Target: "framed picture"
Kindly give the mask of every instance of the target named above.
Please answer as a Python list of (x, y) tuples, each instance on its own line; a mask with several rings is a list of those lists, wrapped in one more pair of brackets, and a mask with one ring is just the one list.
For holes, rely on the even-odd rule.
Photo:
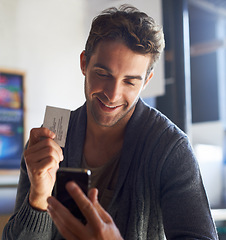
[(20, 161), (23, 150), (24, 144), (24, 78), (25, 76), (23, 72), (15, 71), (0, 69), (0, 169), (18, 169), (20, 165)]

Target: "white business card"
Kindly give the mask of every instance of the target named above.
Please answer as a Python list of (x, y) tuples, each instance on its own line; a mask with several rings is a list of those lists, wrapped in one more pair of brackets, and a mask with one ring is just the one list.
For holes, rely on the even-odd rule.
[(56, 134), (55, 141), (57, 143), (62, 147), (66, 146), (65, 145), (68, 127), (69, 123), (70, 115), (71, 111), (67, 109), (59, 108), (50, 106), (46, 106), (46, 108), (43, 126), (47, 128)]

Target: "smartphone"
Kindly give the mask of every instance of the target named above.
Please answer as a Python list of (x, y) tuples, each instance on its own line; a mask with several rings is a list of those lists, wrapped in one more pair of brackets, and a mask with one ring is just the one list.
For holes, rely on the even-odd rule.
[(85, 218), (78, 207), (73, 199), (67, 191), (65, 187), (66, 183), (70, 181), (72, 181), (76, 182), (87, 196), (88, 191), (90, 187), (91, 179), (91, 171), (87, 169), (75, 168), (59, 168), (56, 174), (56, 189), (55, 187), (56, 193), (56, 197), (64, 206), (68, 208), (73, 215), (80, 220), (85, 224), (86, 223), (86, 219)]

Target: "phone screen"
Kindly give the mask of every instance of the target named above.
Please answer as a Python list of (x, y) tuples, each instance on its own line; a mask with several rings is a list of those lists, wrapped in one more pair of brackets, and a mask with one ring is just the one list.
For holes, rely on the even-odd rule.
[(67, 191), (65, 187), (66, 183), (70, 181), (73, 181), (77, 183), (86, 195), (87, 195), (89, 187), (90, 187), (91, 171), (86, 169), (74, 168), (59, 168), (56, 175), (56, 198), (66, 207), (67, 207), (74, 216), (79, 219), (85, 224), (86, 222), (85, 218), (78, 207), (73, 199)]

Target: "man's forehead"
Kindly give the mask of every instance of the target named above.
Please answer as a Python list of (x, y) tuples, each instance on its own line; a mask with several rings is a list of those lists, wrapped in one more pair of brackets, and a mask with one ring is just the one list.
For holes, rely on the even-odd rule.
[(138, 52), (137, 50), (134, 50), (129, 47), (123, 39), (118, 38), (116, 39), (107, 39), (99, 40), (99, 41), (96, 45), (93, 51), (92, 55), (93, 55), (98, 51), (100, 51), (101, 53), (102, 48), (109, 48), (113, 45), (117, 44), (122, 45), (127, 48), (127, 49), (135, 54), (140, 55), (141, 55), (145, 56), (151, 59), (152, 56), (151, 53), (146, 53), (146, 54)]

